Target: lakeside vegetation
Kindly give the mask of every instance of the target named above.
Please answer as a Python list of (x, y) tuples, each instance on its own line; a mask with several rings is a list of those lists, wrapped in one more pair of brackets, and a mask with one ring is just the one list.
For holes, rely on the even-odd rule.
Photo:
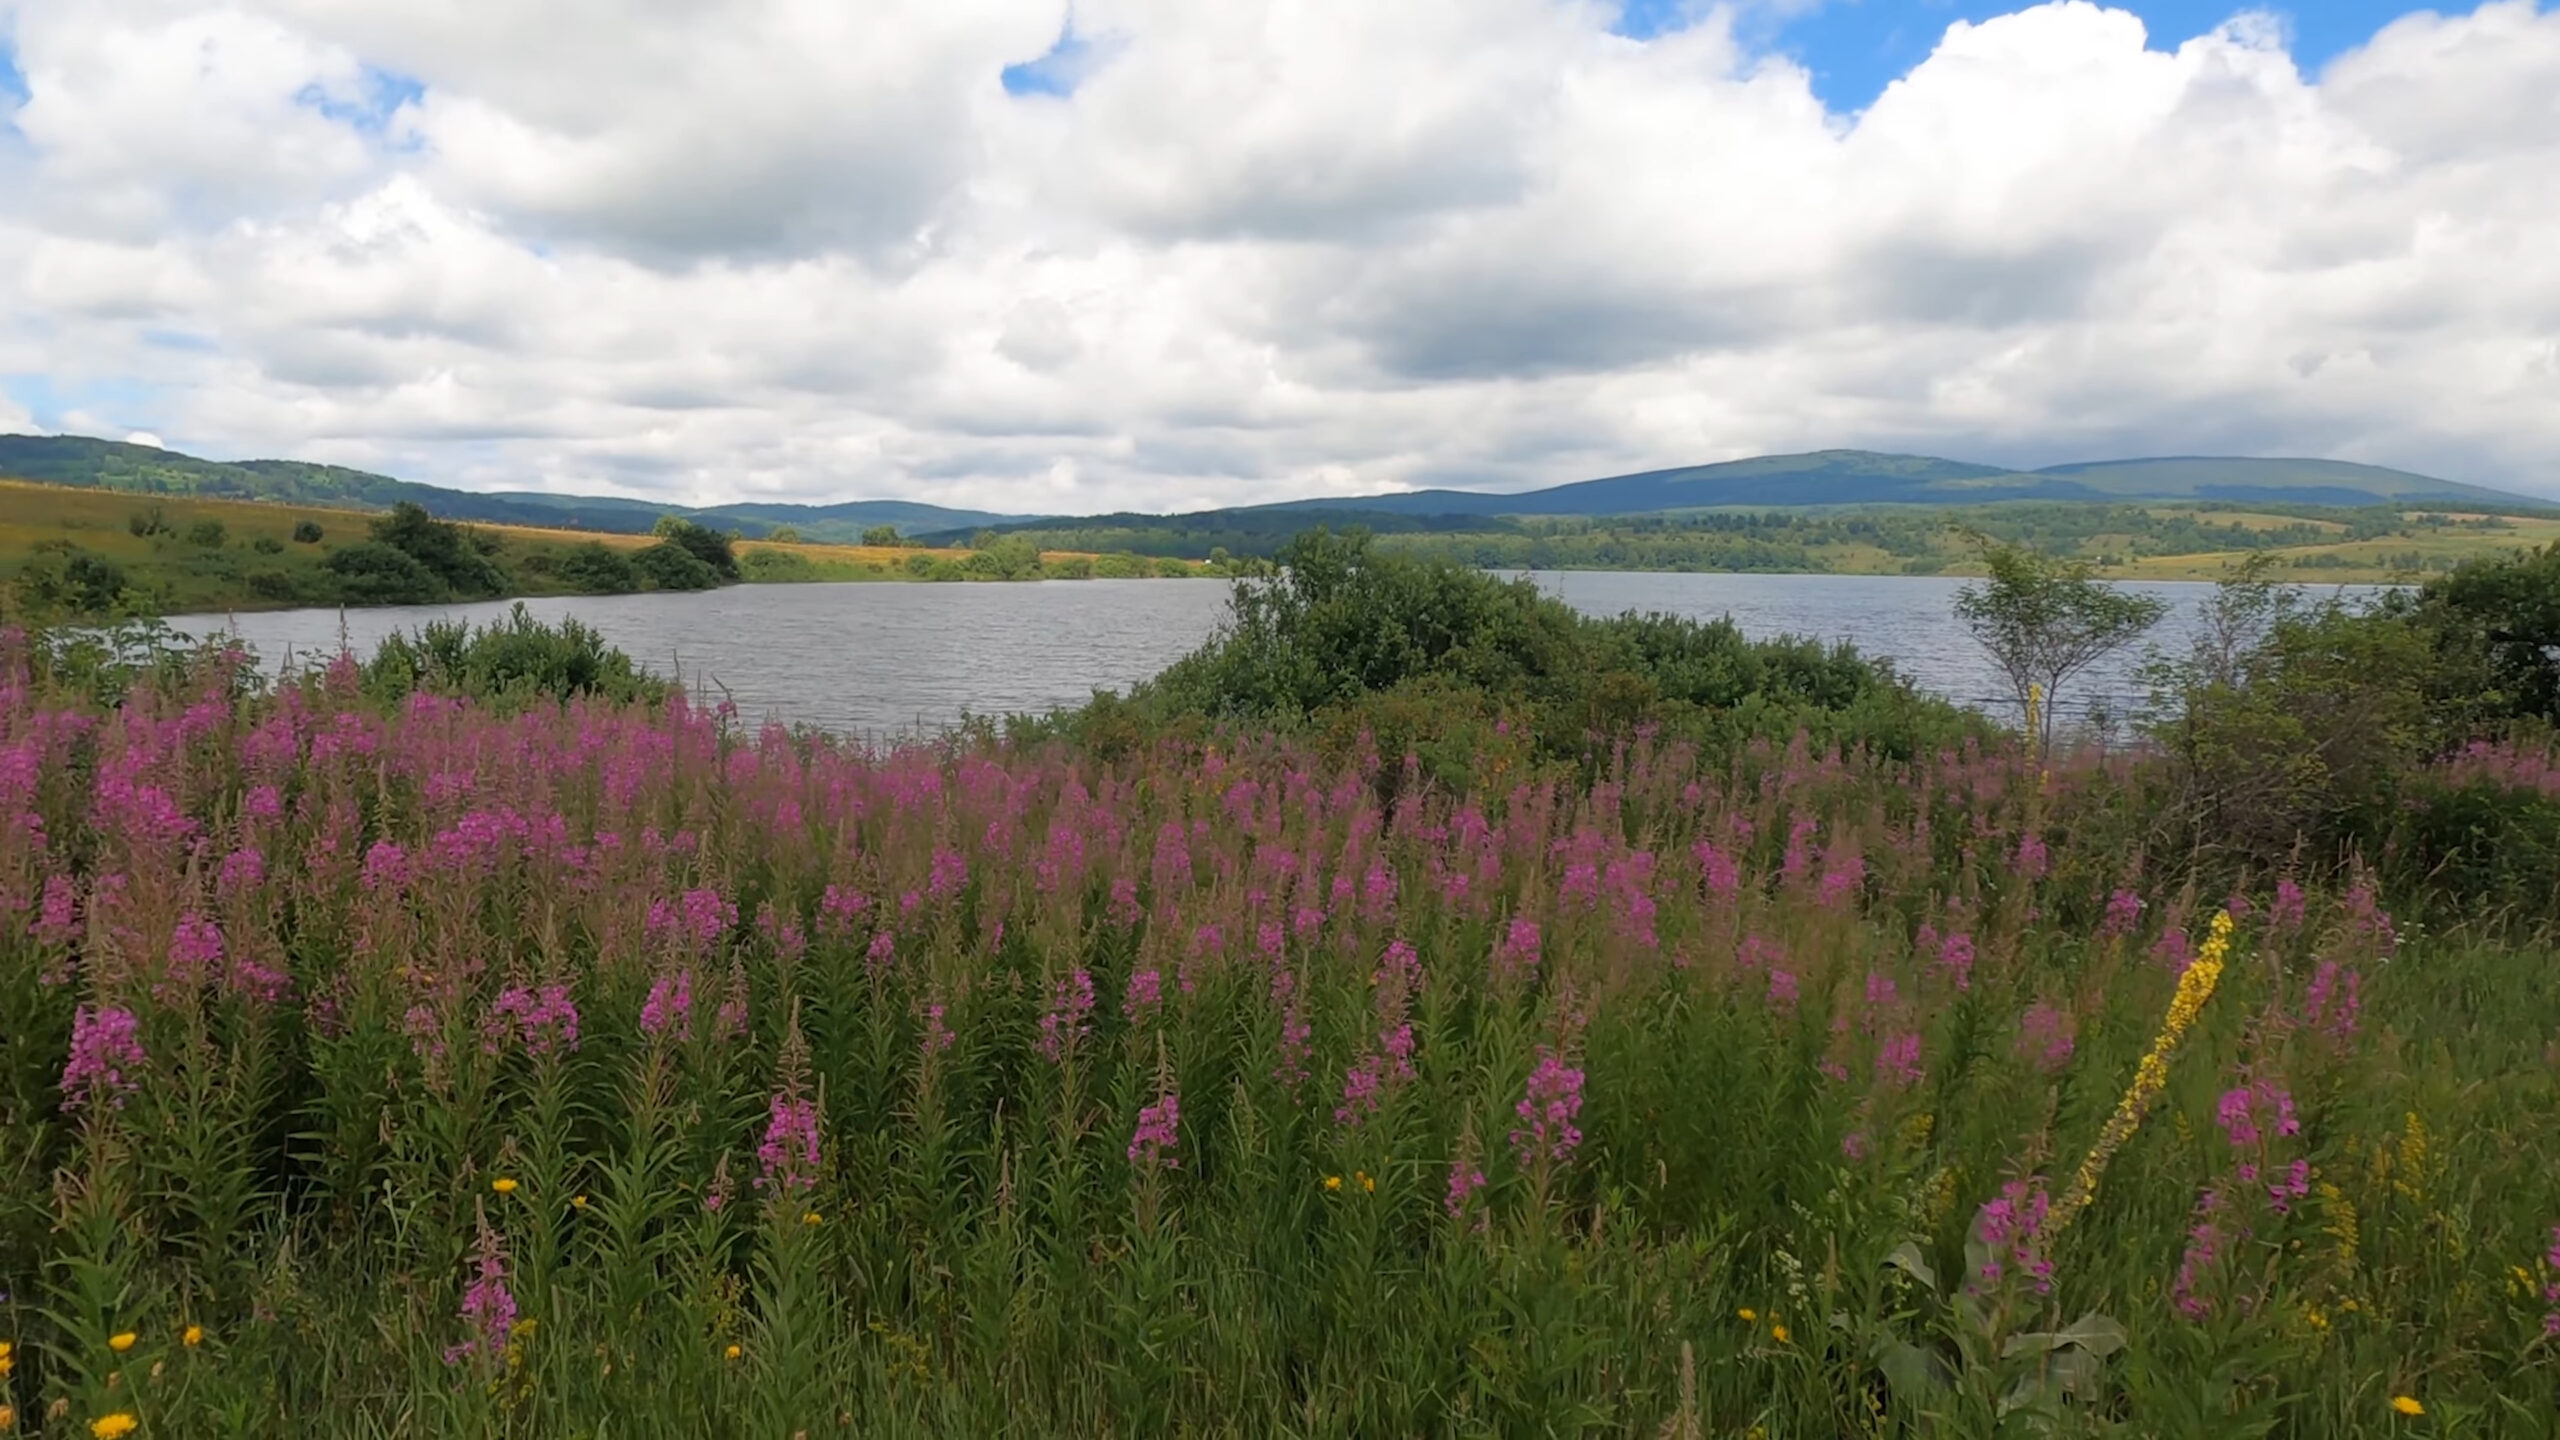
[[(578, 627), (443, 628), (271, 683), (231, 652), (118, 649), (76, 630), (0, 639), (0, 1429), (71, 1436), (359, 1435), (1394, 1434), (1834, 1437), (2541, 1435), (2560, 1399), (2560, 998), (2545, 981), (2560, 924), (2560, 547), (2466, 569), (2370, 609), (2316, 601), (2252, 575), (2227, 586), (2195, 648), (2155, 667), (2163, 703), (2134, 749), (2025, 746), (1841, 648), (1745, 641), (1727, 625), (1580, 617), (1528, 587), (1347, 538), (1313, 535), (1239, 594), (1229, 628), (1152, 684), (1071, 712), (884, 750), (738, 722), (635, 670)], [(2020, 624), (2085, 577), (2006, 551), (2010, 584), (1981, 602)]]
[(806, 544), (784, 526), (776, 539), (748, 541), (681, 517), (664, 517), (651, 534), (596, 533), (446, 522), (405, 500), (382, 513), (225, 499), (143, 497), (121, 492), (0, 482), (0, 614), (38, 617), (101, 617), (338, 605), (426, 604), (523, 596), (707, 589), (721, 584), (875, 580), (944, 581), (1158, 577), (1201, 573), (1202, 565), (1123, 554), (1095, 555), (1044, 552), (1025, 539), (989, 536), (982, 546), (919, 547), (900, 540), (892, 529), (867, 546)]
[(2092, 563), (2102, 575), (2118, 579), (2214, 580), (2259, 556), (2310, 583), (2382, 583), (2446, 573), (2464, 560), (2487, 558), (2560, 540), (2560, 511), (2491, 512), (2188, 503), (2005, 502), (1957, 508), (1759, 509), (1632, 517), (1423, 516), (1385, 512), (1224, 511), (1195, 516), (1117, 516), (1001, 527), (998, 531), (1042, 545), (1103, 552), (1129, 549), (1219, 562), (1268, 559), (1314, 523), (1367, 528), (1385, 548), (1497, 570), (1618, 570), (1683, 572), (1979, 575), (1978, 535)]

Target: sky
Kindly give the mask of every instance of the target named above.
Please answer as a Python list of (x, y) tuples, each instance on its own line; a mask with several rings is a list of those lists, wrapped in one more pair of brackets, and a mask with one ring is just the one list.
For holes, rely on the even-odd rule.
[(2306, 455), (2378, 463), (2560, 499), (2560, 8), (2527, 0), (2419, 8), (2352, 0), (2241, 10), (2203, 0), (1396, 0), (438, 0), (0, 0), (0, 429), (137, 437), (203, 456), (322, 459), (450, 485), (718, 500), (900, 498), (1015, 512), (1174, 509), (1442, 485), (1504, 490), (1765, 453), (1860, 446), (2019, 466), (2157, 454)]

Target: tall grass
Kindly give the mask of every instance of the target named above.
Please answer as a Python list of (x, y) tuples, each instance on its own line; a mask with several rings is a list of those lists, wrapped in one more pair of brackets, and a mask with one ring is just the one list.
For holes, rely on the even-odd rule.
[[(1005, 1434), (2346, 1435), (2549, 1433), (2560, 1136), (2547, 953), (2424, 934), (2365, 883), (2308, 889), (2273, 874), (2226, 896), (2168, 888), (2155, 863), (2078, 823), (2111, 777), (2085, 760), (2030, 790), (2013, 756), (1972, 750), (1904, 763), (1760, 744), (1714, 764), (1684, 746), (1630, 743), (1576, 784), (1489, 749), (1462, 783), (1238, 733), (1100, 759), (1055, 745), (865, 749), (735, 725), (684, 701), (488, 707), (427, 693), (372, 704), (353, 661), (271, 694), (149, 684), (112, 709), (40, 687), (14, 649), (0, 671), (0, 1384), (24, 1432), (185, 1436)], [(2063, 1200), (2151, 1052), (2158, 1072), (2087, 1193)], [(2209, 984), (2191, 976), (2216, 914), (2233, 921)], [(2160, 1045), (2185, 977), (2187, 1028)]]

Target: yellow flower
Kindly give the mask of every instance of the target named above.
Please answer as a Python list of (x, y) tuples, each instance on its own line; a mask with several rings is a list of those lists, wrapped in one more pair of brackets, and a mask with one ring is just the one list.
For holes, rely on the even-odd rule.
[(516, 1321), (510, 1328), (510, 1336), (519, 1339), (529, 1337), (537, 1327), (537, 1320), (529, 1317)]
[(819, 1212), (812, 1210), (804, 1213), (802, 1220), (805, 1225), (814, 1226), (821, 1224), (822, 1218)]
[(518, 1183), (514, 1178), (501, 1176), (492, 1181), (492, 1189), (501, 1196), (513, 1193), (518, 1187)]
[(1374, 1193), (1376, 1186), (1375, 1179), (1364, 1172), (1355, 1172), (1355, 1177), (1365, 1192)]
[(181, 1335), (182, 1346), (193, 1348), (201, 1344), (205, 1336), (201, 1325), (191, 1324), (184, 1328)]
[(91, 1435), (98, 1440), (116, 1440), (134, 1433), (139, 1427), (139, 1421), (132, 1413), (118, 1411), (99, 1417), (91, 1422), (89, 1428)]
[(2180, 978), (2158, 1033), (2138, 1065), (2134, 1077), (2056, 1208), (2054, 1233), (2064, 1228), (2093, 1200), (2096, 1187), (2109, 1160), (2134, 1133), (2152, 1100), (2167, 1083), (2170, 1059), (2215, 990), (2229, 952), (2234, 925), (2228, 910), (2215, 914), (2208, 938)]
[(1330, 1192), (1339, 1191), (1342, 1185), (1342, 1178), (1338, 1175), (1328, 1175), (1323, 1182), (1325, 1189)]
[(6, 1432), (14, 1429), (16, 1417), (14, 1407), (6, 1404), (0, 1404), (0, 1432)]
[(733, 1343), (727, 1346), (724, 1352), (724, 1358), (731, 1361), (737, 1361), (742, 1356), (742, 1348), (739, 1344)]
[(1737, 1310), (1738, 1317), (1748, 1323), (1756, 1323), (1758, 1319), (1757, 1311), (1748, 1307)]
[(127, 1331), (112, 1335), (107, 1342), (110, 1349), (119, 1353), (128, 1351), (136, 1344), (138, 1336), (134, 1332)]
[(573, 1208), (582, 1210), (588, 1206), (588, 1197), (583, 1194), (572, 1197), (571, 1203)]
[(2400, 1414), (2408, 1416), (2421, 1416), (2425, 1413), (2424, 1406), (2414, 1397), (2403, 1395), (2392, 1398), (2391, 1407)]
[(1778, 1343), (1785, 1344), (1789, 1339), (1789, 1332), (1783, 1324), (1773, 1323), (1770, 1328), (1771, 1338)]

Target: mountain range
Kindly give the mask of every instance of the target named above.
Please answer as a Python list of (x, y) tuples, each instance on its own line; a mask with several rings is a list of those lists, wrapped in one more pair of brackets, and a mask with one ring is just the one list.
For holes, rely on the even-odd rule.
[[(2171, 457), (2082, 462), (2023, 471), (1930, 457), (1855, 450), (1830, 450), (1642, 472), (1514, 493), (1443, 489), (1284, 502), (1185, 515), (1193, 523), (1219, 516), (1249, 517), (1261, 529), (1295, 511), (1383, 517), (1620, 516), (1738, 508), (1888, 505), (1959, 506), (2007, 501), (2216, 502), (2354, 507), (2387, 504), (2541, 510), (2555, 503), (2379, 466), (2310, 459)], [(1003, 514), (904, 501), (866, 500), (824, 505), (754, 502), (695, 507), (613, 497), (455, 490), (342, 467), (284, 460), (210, 461), (148, 446), (73, 436), (0, 435), (0, 476), (65, 485), (369, 508), (410, 500), (447, 519), (631, 533), (646, 532), (661, 515), (677, 514), (759, 537), (786, 523), (811, 541), (852, 541), (865, 529), (888, 524), (907, 534), (963, 534), (979, 529), (1054, 523), (1057, 518)]]

